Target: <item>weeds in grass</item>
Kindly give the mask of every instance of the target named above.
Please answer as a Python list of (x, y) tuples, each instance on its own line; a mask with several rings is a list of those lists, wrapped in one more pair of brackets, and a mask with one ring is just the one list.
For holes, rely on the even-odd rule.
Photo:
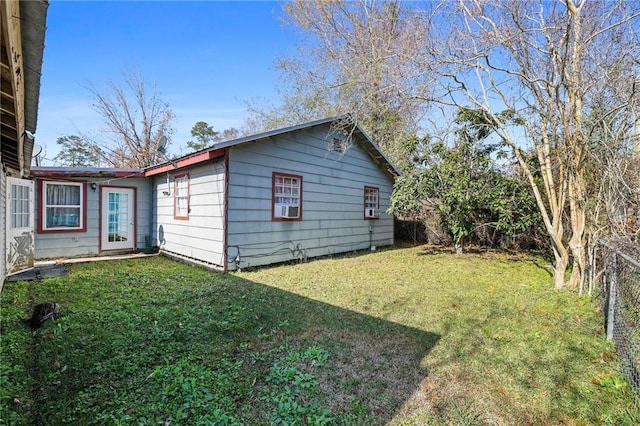
[(618, 372), (612, 373), (600, 372), (597, 376), (592, 379), (592, 383), (601, 386), (605, 392), (609, 393), (615, 396), (621, 396), (627, 393), (629, 386), (622, 374)]
[[(193, 418), (202, 424), (241, 424), (233, 417), (234, 407), (233, 396), (235, 392), (235, 381), (239, 380), (240, 363), (224, 359), (216, 362), (216, 369), (212, 370), (189, 361), (183, 360), (173, 365), (162, 367), (157, 367), (148, 379), (156, 381), (159, 391), (154, 394), (155, 399), (146, 403), (153, 405), (153, 410), (158, 413), (156, 423), (161, 420), (164, 424), (181, 423)], [(147, 419), (137, 419), (139, 423)]]
[[(77, 424), (90, 425), (171, 424), (175, 425), (296, 424), (338, 425), (415, 424), (609, 424), (628, 425), (640, 423), (640, 408), (617, 370), (618, 364), (610, 344), (604, 341), (599, 313), (593, 301), (570, 292), (553, 290), (549, 275), (530, 258), (496, 254), (455, 256), (444, 253), (427, 254), (419, 248), (406, 248), (224, 275), (158, 258), (73, 265), (68, 276), (29, 283), (7, 283), (0, 299), (0, 424)], [(64, 315), (33, 333), (23, 324), (32, 303), (52, 301), (62, 304)]]
[(294, 425), (292, 424), (327, 425), (333, 420), (330, 411), (323, 408), (319, 403), (309, 402), (318, 391), (318, 381), (315, 374), (310, 373), (309, 370), (316, 370), (325, 365), (328, 359), (328, 353), (322, 349), (314, 346), (300, 351), (292, 350), (287, 350), (284, 356), (275, 360), (265, 380), (267, 384), (272, 385), (273, 389), (261, 399), (274, 408), (269, 418), (270, 424)]

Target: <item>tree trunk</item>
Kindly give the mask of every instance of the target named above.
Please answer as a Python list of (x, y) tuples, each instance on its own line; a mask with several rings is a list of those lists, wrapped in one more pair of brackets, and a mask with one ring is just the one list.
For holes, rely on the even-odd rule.
[(569, 199), (572, 234), (569, 244), (573, 260), (572, 270), (569, 285), (572, 287), (577, 288), (582, 292), (584, 287), (586, 260), (585, 238), (586, 222), (586, 203), (584, 193), (584, 182), (582, 176), (579, 174), (572, 178), (573, 183), (569, 185)]
[[(565, 205), (567, 186), (565, 182), (556, 185), (550, 166), (551, 162), (545, 154), (544, 144), (539, 145), (538, 156), (541, 166), (542, 185), (550, 202), (546, 204), (533, 172), (526, 162), (520, 149), (513, 141), (506, 139), (507, 143), (511, 146), (521, 167), (530, 184), (546, 230), (550, 238), (555, 261), (554, 266), (554, 289), (564, 288), (566, 271), (569, 263), (569, 252), (564, 241), (564, 226), (562, 218)], [(561, 171), (559, 177), (565, 176)]]
[(569, 262), (569, 254), (567, 250), (561, 245), (558, 250), (554, 247), (553, 249), (555, 261), (554, 268), (554, 289), (560, 289), (564, 288), (565, 284), (565, 278), (566, 272)]
[(572, 33), (569, 39), (571, 50), (568, 69), (565, 73), (566, 77), (567, 103), (558, 108), (565, 113), (564, 136), (567, 149), (569, 169), (569, 183), (568, 188), (571, 234), (569, 245), (573, 259), (572, 271), (569, 285), (582, 291), (584, 284), (584, 273), (586, 264), (585, 247), (586, 212), (586, 189), (584, 177), (584, 155), (587, 144), (587, 140), (582, 128), (584, 120), (583, 115), (584, 101), (583, 77), (584, 73), (582, 61), (584, 55), (585, 43), (582, 31), (582, 18), (581, 13), (584, 3), (567, 0), (567, 8), (569, 13)]

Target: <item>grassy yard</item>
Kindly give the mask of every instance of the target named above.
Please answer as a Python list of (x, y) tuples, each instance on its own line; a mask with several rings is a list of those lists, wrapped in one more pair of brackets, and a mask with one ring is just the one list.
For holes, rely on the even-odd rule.
[[(71, 265), (68, 277), (6, 284), (1, 301), (1, 339), (0, 424), (147, 425), (324, 424), (347, 425), (460, 425), (464, 424), (535, 425), (640, 424), (640, 409), (618, 372), (613, 346), (605, 341), (596, 303), (567, 291), (553, 291), (551, 277), (541, 259), (489, 253), (456, 256), (419, 247), (382, 251), (224, 275), (177, 263), (162, 257)], [(23, 324), (32, 303), (60, 302), (65, 315), (33, 333)]]

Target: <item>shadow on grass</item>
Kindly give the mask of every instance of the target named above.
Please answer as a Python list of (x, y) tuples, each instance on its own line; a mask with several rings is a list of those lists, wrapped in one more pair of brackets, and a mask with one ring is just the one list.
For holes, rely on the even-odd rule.
[[(433, 245), (424, 245), (421, 250), (418, 254), (418, 256), (423, 256), (445, 254), (455, 254), (455, 248), (451, 246)], [(475, 246), (465, 246), (463, 250), (463, 254), (485, 254), (489, 252), (499, 252), (494, 249), (486, 248)]]
[[(524, 319), (522, 324), (518, 324), (504, 308), (496, 306), (483, 318), (453, 318), (445, 323), (443, 333), (450, 347), (456, 348), (428, 368), (447, 372), (445, 381), (429, 385), (444, 397), (438, 408), (442, 416), (451, 418), (458, 407), (450, 402), (462, 401), (467, 415), (477, 418), (479, 424), (602, 424), (603, 410), (585, 401), (585, 396), (598, 391), (591, 381), (595, 371), (609, 367), (615, 363), (602, 360), (594, 366), (591, 372), (582, 364), (575, 363), (577, 359), (597, 359), (598, 350), (578, 339), (574, 340), (568, 334), (588, 335), (588, 330), (580, 331), (580, 325), (572, 325), (573, 331), (564, 331), (568, 320), (562, 314), (550, 315), (540, 324)], [(616, 411), (609, 409), (606, 415), (611, 424), (639, 425), (638, 410)], [(623, 400), (624, 388), (612, 391), (600, 392), (596, 398), (602, 406), (613, 407)], [(486, 410), (486, 406), (500, 407), (500, 410)], [(561, 333), (568, 333), (565, 337), (554, 338)], [(461, 421), (455, 421), (451, 424), (468, 424)], [(481, 368), (470, 368), (475, 365)]]
[(544, 259), (539, 257), (538, 257), (531, 260), (531, 263), (538, 268), (546, 272), (550, 277), (554, 277), (554, 269), (553, 265)]
[[(28, 302), (55, 301), (62, 304), (65, 315), (36, 332), (28, 349), (11, 353), (2, 348), (2, 357), (16, 365), (12, 375), (27, 374), (31, 389), (14, 390), (15, 395), (2, 394), (2, 415), (17, 419), (18, 424), (129, 424), (173, 422), (181, 424), (283, 424), (315, 422), (319, 424), (384, 424), (390, 422), (418, 388), (426, 373), (420, 362), (439, 341), (438, 335), (348, 310), (230, 275), (221, 275), (159, 259), (118, 262), (102, 268), (95, 265), (73, 267), (69, 276), (30, 283), (9, 283), (3, 293), (2, 305), (12, 302), (12, 307), (2, 319), (3, 348), (10, 347), (9, 339), (31, 333), (20, 320), (28, 315)], [(10, 297), (15, 287), (29, 285), (29, 295), (22, 300)], [(27, 360), (19, 357), (29, 352)]]
[[(540, 262), (549, 261), (548, 254), (542, 251), (532, 250), (522, 250), (503, 248), (478, 246), (476, 245), (471, 245), (463, 247), (463, 255), (494, 255), (503, 256), (507, 260), (517, 262), (521, 261), (523, 257), (531, 258), (532, 257), (539, 258)], [(417, 254), (419, 256), (424, 256), (446, 254), (448, 255), (455, 254), (455, 248), (450, 245), (437, 245), (429, 244), (419, 245), (413, 245), (422, 248)]]
[(319, 380), (319, 387), (324, 396), (322, 404), (340, 419), (336, 424), (354, 423), (373, 424), (387, 424), (418, 388), (426, 373), (419, 364), (440, 339), (438, 335), (348, 310), (259, 284), (244, 281), (240, 284), (253, 299), (249, 309), (255, 310), (260, 320), (253, 327), (268, 327), (274, 332), (280, 324), (286, 324), (276, 340), (282, 340), (297, 347), (317, 346), (328, 351), (330, 358)]

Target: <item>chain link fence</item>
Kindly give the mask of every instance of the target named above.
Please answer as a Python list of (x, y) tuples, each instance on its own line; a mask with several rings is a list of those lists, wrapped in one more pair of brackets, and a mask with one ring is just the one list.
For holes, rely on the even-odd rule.
[(598, 270), (602, 272), (600, 276), (599, 295), (600, 305), (605, 315), (607, 339), (615, 341), (616, 351), (621, 361), (622, 372), (631, 386), (640, 393), (640, 261), (640, 248), (629, 244), (618, 242), (603, 243), (600, 259), (597, 263)]

